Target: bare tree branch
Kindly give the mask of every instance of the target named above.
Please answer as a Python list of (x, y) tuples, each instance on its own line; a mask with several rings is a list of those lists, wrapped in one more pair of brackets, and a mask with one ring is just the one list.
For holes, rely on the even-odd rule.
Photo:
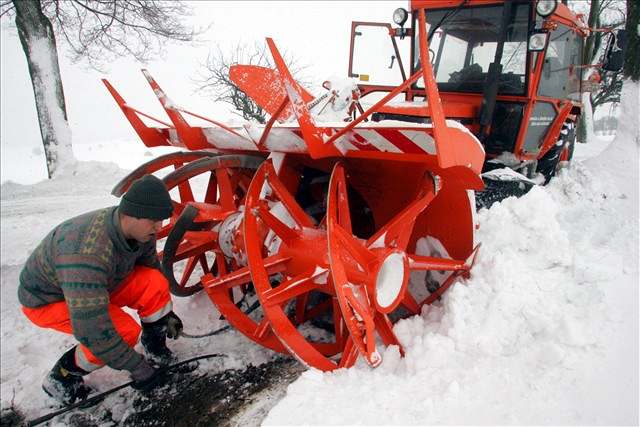
[(71, 140), (58, 58), (58, 39), (65, 42), (74, 60), (85, 58), (92, 67), (99, 69), (105, 64), (121, 56), (130, 55), (140, 61), (144, 61), (154, 54), (162, 53), (165, 41), (192, 41), (199, 32), (194, 31), (182, 21), (192, 12), (189, 6), (178, 0), (0, 0), (0, 16), (15, 17), (16, 28), (26, 57), (32, 84), (49, 177), (59, 172), (60, 165), (73, 165), (75, 161), (71, 147)]
[(13, 12), (15, 8), (12, 0), (4, 0), (0, 1), (0, 18), (5, 15), (10, 16)]
[[(90, 66), (99, 69), (120, 56), (131, 56), (142, 62), (157, 54), (161, 54), (166, 41), (188, 42), (194, 40), (201, 31), (194, 31), (184, 21), (191, 13), (191, 9), (185, 2), (174, 0), (41, 0), (40, 4), (43, 12), (50, 20), (57, 34), (61, 34), (74, 60), (86, 59)], [(13, 8), (13, 1), (3, 0), (0, 6), (2, 14), (10, 13)]]
[[(235, 85), (229, 77), (229, 70), (232, 65), (237, 64), (256, 65), (273, 68), (274, 66), (271, 61), (265, 45), (255, 44), (251, 46), (239, 44), (225, 54), (218, 45), (214, 50), (210, 51), (206, 61), (198, 72), (197, 78), (192, 79), (199, 85), (199, 89), (211, 94), (214, 102), (224, 102), (233, 106), (236, 114), (247, 120), (254, 120), (260, 123), (265, 123), (267, 113)], [(301, 84), (309, 86), (309, 82), (302, 76), (306, 67), (298, 65), (298, 60), (289, 56), (285, 52), (284, 57), (288, 67)]]

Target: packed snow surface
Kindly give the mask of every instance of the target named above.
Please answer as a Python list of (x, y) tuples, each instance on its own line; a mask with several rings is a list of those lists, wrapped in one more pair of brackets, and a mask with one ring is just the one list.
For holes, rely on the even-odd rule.
[[(576, 148), (576, 161), (546, 187), (535, 187), (521, 199), (510, 198), (478, 213), (479, 228), (477, 240), (483, 243), (470, 279), (454, 285), (437, 304), (424, 308), (422, 314), (396, 323), (394, 330), (405, 350), (403, 359), (397, 347), (379, 347), (384, 362), (373, 370), (360, 359), (354, 368), (327, 373), (310, 369), (289, 387), (287, 394), (263, 421), (268, 425), (423, 424), (505, 424), (638, 425), (638, 127), (638, 102), (623, 103), (623, 126), (609, 147), (598, 139)], [(128, 168), (147, 160), (148, 151), (141, 149), (139, 157), (123, 156), (125, 144), (141, 144), (132, 140), (111, 146), (84, 146), (76, 172), (29, 186), (4, 181), (1, 190), (2, 267), (1, 272), (1, 408), (15, 407), (31, 419), (51, 410), (53, 402), (40, 391), (41, 380), (59, 356), (75, 342), (71, 337), (32, 326), (20, 312), (16, 294), (19, 273), (31, 250), (52, 227), (75, 214), (118, 203), (109, 190), (127, 173), (121, 166)], [(181, 340), (169, 344), (181, 359), (214, 351), (228, 354), (226, 358), (203, 363), (199, 369), (212, 372), (265, 362), (274, 354), (250, 342), (239, 333), (232, 331), (209, 339)], [(175, 300), (175, 310), (183, 319), (188, 333), (205, 333), (224, 324), (205, 295)], [(126, 420), (133, 391), (127, 390), (110, 397), (95, 410), (109, 409), (115, 422)], [(126, 373), (105, 368), (88, 375), (87, 382), (102, 391), (128, 380)], [(583, 148), (603, 153), (591, 158), (581, 155)], [(118, 158), (118, 164), (104, 161)]]

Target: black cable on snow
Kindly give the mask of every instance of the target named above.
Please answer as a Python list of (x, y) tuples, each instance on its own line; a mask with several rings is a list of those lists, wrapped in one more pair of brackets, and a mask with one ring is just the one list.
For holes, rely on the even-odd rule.
[(223, 327), (205, 334), (198, 335), (194, 335), (187, 333), (183, 331), (180, 334), (181, 337), (193, 339), (202, 338), (211, 336), (216, 335), (219, 333), (223, 332), (231, 327), (231, 325), (227, 325)]
[[(35, 426), (43, 423), (57, 416), (79, 407), (87, 405), (90, 406), (91, 403), (96, 403), (103, 399), (104, 397), (117, 391), (132, 385), (135, 381), (130, 381), (103, 392), (87, 398), (75, 403), (27, 422), (26, 425), (29, 427)], [(226, 355), (217, 353), (213, 353), (194, 357), (174, 364), (163, 368), (158, 369), (162, 373), (169, 372), (180, 366), (199, 360), (216, 357), (226, 357)]]
[[(202, 338), (216, 335), (231, 328), (231, 325), (227, 325), (223, 327), (205, 334), (197, 335), (189, 334), (183, 331), (179, 335), (186, 338)], [(258, 308), (260, 304), (259, 300), (256, 300), (253, 305), (248, 308), (244, 313), (246, 316)]]
[[(30, 421), (25, 424), (29, 427), (39, 425), (57, 416), (76, 408), (98, 402), (108, 395), (132, 385), (135, 381), (130, 381), (113, 388), (80, 401)], [(214, 353), (205, 355), (197, 356), (160, 369), (160, 372), (168, 372), (178, 367), (191, 362), (203, 359), (217, 357), (227, 357), (223, 354)], [(202, 338), (215, 335), (229, 329), (231, 325), (226, 326), (205, 334), (199, 335), (186, 334), (183, 330), (179, 335), (186, 338)], [(248, 308), (244, 313), (246, 316), (261, 306), (259, 300), (256, 300), (253, 305)]]

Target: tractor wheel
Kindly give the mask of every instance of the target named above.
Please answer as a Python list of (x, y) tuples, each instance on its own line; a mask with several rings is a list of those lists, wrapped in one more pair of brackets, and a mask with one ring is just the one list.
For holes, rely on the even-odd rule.
[[(563, 145), (563, 150), (560, 156), (560, 162), (569, 162), (572, 160), (575, 147), (577, 136), (577, 123), (572, 122), (568, 122), (564, 124), (567, 126), (567, 132), (563, 139), (567, 142)], [(565, 128), (563, 125), (563, 131)]]
[[(446, 283), (422, 303), (418, 303), (406, 289), (410, 271), (439, 270), (466, 272), (469, 268), (461, 261), (404, 253), (413, 230), (413, 222), (435, 196), (427, 193), (414, 202), (366, 242), (353, 236), (344, 169), (339, 163), (331, 175), (325, 220), (318, 224), (307, 214), (280, 180), (269, 160), (260, 166), (249, 188), (245, 203), (245, 246), (251, 276), (270, 328), (291, 354), (305, 364), (326, 371), (353, 365), (361, 353), (373, 367), (381, 361), (375, 350), (375, 332), (379, 334), (385, 343), (399, 345), (386, 315), (401, 305), (412, 314), (419, 313), (420, 305), (434, 301), (451, 283)], [(286, 262), (278, 278), (270, 272), (268, 267), (274, 259)], [(331, 327), (320, 332), (314, 326), (324, 322)], [(395, 267), (400, 269), (399, 282), (394, 274)]]
[(545, 185), (549, 183), (552, 177), (556, 176), (562, 165), (562, 162), (569, 162), (572, 158), (575, 145), (576, 135), (576, 123), (568, 121), (563, 124), (557, 143), (538, 161), (536, 172), (543, 174), (545, 178)]

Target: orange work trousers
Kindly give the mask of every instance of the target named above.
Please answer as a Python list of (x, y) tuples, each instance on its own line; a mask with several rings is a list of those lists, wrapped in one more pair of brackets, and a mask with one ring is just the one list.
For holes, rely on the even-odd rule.
[[(170, 298), (168, 281), (160, 271), (149, 267), (137, 266), (116, 289), (110, 296), (108, 311), (114, 326), (118, 333), (129, 346), (134, 347), (138, 341), (141, 330), (140, 325), (120, 307), (127, 307), (136, 310), (142, 322), (150, 323), (160, 319), (172, 310), (172, 303)], [(40, 327), (53, 329), (68, 334), (73, 334), (68, 308), (65, 300), (36, 308), (22, 307), (22, 311), (31, 322)], [(76, 364), (87, 371), (91, 371), (104, 366), (104, 362), (99, 359), (85, 346), (80, 344), (76, 350)]]

